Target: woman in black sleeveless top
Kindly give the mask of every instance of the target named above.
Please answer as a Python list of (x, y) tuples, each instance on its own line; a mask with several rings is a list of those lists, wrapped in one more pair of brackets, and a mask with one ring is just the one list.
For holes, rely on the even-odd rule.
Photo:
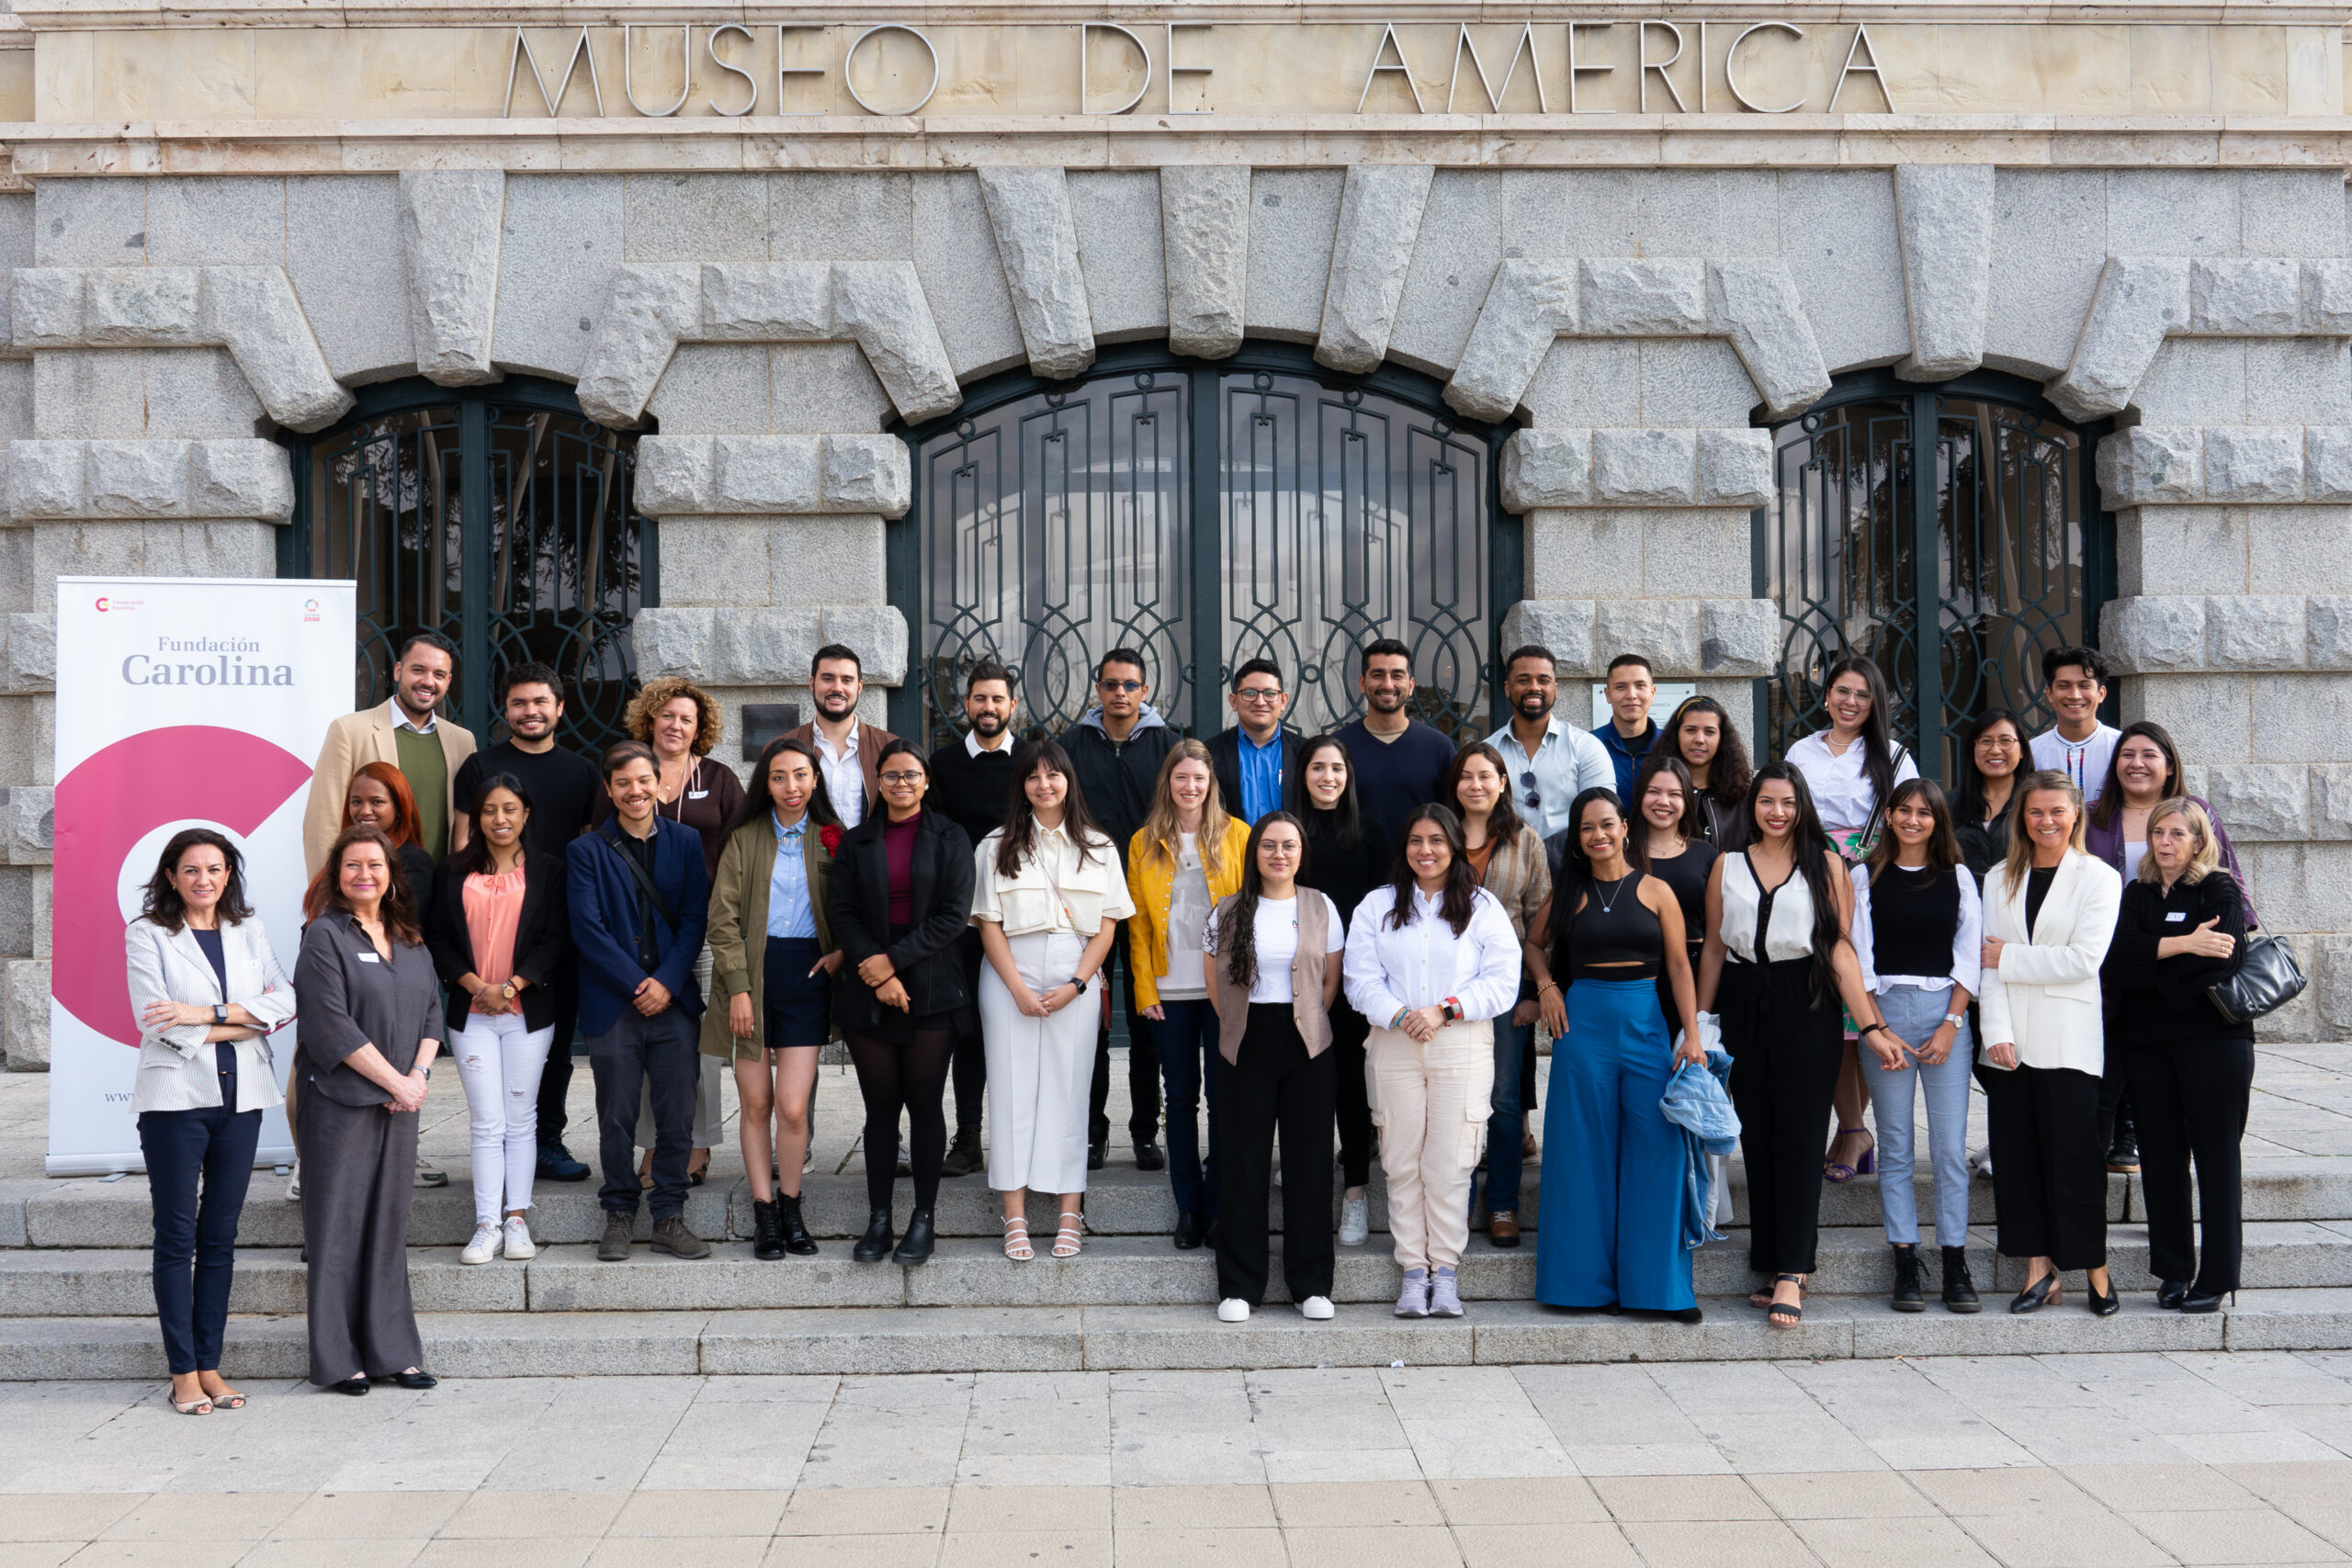
[[(1696, 836), (1703, 819), (1700, 800), (1686, 765), (1677, 757), (1654, 749), (1635, 777), (1633, 798), (1634, 818), (1626, 841), (1626, 859), (1632, 866), (1667, 884), (1682, 912), (1686, 947), (1694, 976), (1705, 932), (1705, 893), (1710, 873), (1720, 852), (1715, 844)], [(1669, 979), (1661, 972), (1657, 987), (1660, 1009), (1671, 1032), (1680, 1027)]]

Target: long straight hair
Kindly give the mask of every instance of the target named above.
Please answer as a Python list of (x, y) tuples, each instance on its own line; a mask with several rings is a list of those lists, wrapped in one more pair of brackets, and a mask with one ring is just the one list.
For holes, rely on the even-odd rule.
[(1069, 756), (1057, 741), (1045, 739), (1023, 742), (1012, 758), (1013, 783), (996, 860), (997, 874), (1007, 877), (1016, 875), (1022, 863), (1035, 853), (1037, 832), (1035, 812), (1024, 787), (1029, 779), (1043, 771), (1059, 772), (1065, 781), (1063, 830), (1076, 847), (1081, 863), (1087, 863), (1096, 850), (1112, 849), (1108, 836), (1091, 815)]
[[(510, 773), (498, 773), (481, 782), (469, 809), (478, 820), (463, 850), (449, 857), (448, 866), (461, 878), (479, 874), (489, 874), (492, 869), (491, 846), (478, 821), (481, 804), (493, 790), (504, 790), (515, 796), (526, 811), (526, 828), (535, 805), (521, 780)], [(518, 847), (528, 856), (528, 844), (518, 839)]]
[(2099, 798), (2087, 809), (2088, 819), (2103, 830), (2115, 827), (2126, 805), (2120, 777), (2119, 758), (2125, 741), (2142, 737), (2153, 742), (2164, 755), (2166, 772), (2159, 800), (2184, 795), (2182, 757), (2167, 730), (2155, 721), (2143, 720), (2128, 725), (2120, 734), (2110, 756)]
[(1765, 784), (1788, 783), (1793, 790), (1797, 814), (1791, 834), (1792, 857), (1796, 874), (1804, 878), (1814, 910), (1811, 993), (1815, 1006), (1824, 1005), (1835, 993), (1834, 953), (1843, 936), (1830, 883), (1832, 862), (1841, 865), (1823, 828), (1807, 783), (1800, 768), (1784, 761), (1774, 761), (1756, 769), (1746, 801), (1745, 818), (1751, 835), (1750, 850), (1766, 840), (1767, 836), (1757, 818), (1757, 801)]
[(2065, 795), (2073, 804), (2075, 814), (2069, 849), (2085, 852), (2087, 813), (2084, 810), (2081, 792), (2064, 771), (2043, 770), (2022, 775), (2013, 788), (2009, 809), (2009, 834), (2005, 863), (2006, 880), (2009, 896), (2022, 897), (2032, 863), (2033, 844), (2026, 827), (2025, 807), (2030, 795), (2050, 791)]
[(820, 827), (840, 827), (839, 818), (831, 805), (820, 756), (812, 741), (781, 736), (766, 744), (753, 767), (743, 806), (729, 830), (732, 832), (768, 817), (775, 808), (767, 781), (768, 771), (776, 756), (789, 751), (808, 761), (814, 776), (814, 790), (806, 808), (807, 819)]
[(1971, 827), (1981, 826), (1986, 819), (1984, 778), (1975, 765), (1974, 754), (1977, 742), (1998, 724), (2007, 722), (2019, 739), (2019, 767), (2011, 773), (2013, 797), (2017, 781), (2024, 775), (2028, 733), (2022, 720), (2009, 708), (1996, 706), (1982, 710), (1964, 729), (1960, 749), (1960, 781), (1951, 801), (1955, 814)]
[(1342, 849), (1354, 849), (1363, 842), (1363, 829), (1352, 761), (1344, 744), (1336, 734), (1327, 733), (1311, 738), (1300, 747), (1295, 777), (1287, 790), (1284, 808), (1297, 815), (1303, 822), (1310, 820), (1309, 813), (1323, 813), (1328, 809), (1316, 806), (1306, 788), (1306, 769), (1319, 752), (1327, 749), (1338, 751), (1345, 770), (1345, 781), (1338, 802), (1327, 811), (1333, 820), (1335, 843)]
[[(1632, 874), (1637, 879), (1646, 869), (1631, 862), (1635, 818), (1630, 818), (1612, 789), (1598, 786), (1583, 790), (1572, 802), (1559, 873), (1554, 884), (1550, 938), (1551, 962), (1555, 979), (1566, 986), (1573, 968), (1570, 936), (1575, 912), (1595, 882), (1590, 860), (1582, 848), (1581, 834), (1587, 811), (1593, 804), (1604, 804), (1628, 824), (1626, 852)], [(1680, 766), (1676, 759), (1653, 757), (1653, 763), (1663, 761)]]
[[(1679, 784), (1683, 808), (1676, 828), (1687, 844), (1699, 840), (1699, 797), (1687, 765), (1678, 754), (1652, 748), (1635, 776), (1630, 800), (1620, 804), (1628, 824), (1626, 853), (1629, 863), (1645, 874), (1651, 869), (1647, 838), (1650, 826), (1641, 805), (1653, 780), (1660, 774), (1671, 775)], [(1572, 816), (1570, 826), (1574, 829), (1577, 819)]]
[(1440, 914), (1458, 938), (1466, 930), (1479, 886), (1469, 863), (1459, 817), (1447, 806), (1432, 801), (1415, 807), (1399, 829), (1397, 846), (1392, 872), (1392, 908), (1387, 917), (1390, 929), (1401, 929), (1414, 920), (1418, 879), (1404, 848), (1415, 827), (1425, 821), (1436, 824), (1444, 834), (1451, 856), (1441, 897)]
[(1221, 859), (1231, 817), (1223, 804), (1213, 757), (1204, 742), (1188, 738), (1178, 742), (1164, 758), (1156, 777), (1151, 802), (1140, 830), (1145, 854), (1172, 868), (1176, 864), (1181, 848), (1178, 807), (1172, 796), (1172, 772), (1181, 761), (1190, 761), (1199, 762), (1208, 773), (1208, 787), (1202, 803), (1202, 821), (1196, 839), (1206, 879), (1215, 884), (1226, 872)]
[(1931, 884), (1960, 863), (1962, 857), (1950, 805), (1939, 784), (1925, 779), (1914, 778), (1895, 786), (1887, 804), (1887, 829), (1882, 833), (1866, 863), (1873, 887), (1883, 872), (1895, 864), (1900, 846), (1891, 826), (1894, 808), (1916, 799), (1930, 809), (1934, 821), (1927, 844), (1928, 865), (1936, 874), (1929, 879)]
[(1720, 702), (1707, 695), (1693, 695), (1678, 705), (1668, 722), (1654, 739), (1648, 756), (1670, 755), (1689, 765), (1679, 748), (1679, 734), (1685, 716), (1695, 712), (1712, 715), (1717, 718), (1720, 739), (1709, 766), (1710, 781), (1703, 794), (1723, 807), (1736, 807), (1744, 797), (1754, 771), (1743, 741), (1730, 715)]
[[(404, 776), (391, 762), (371, 761), (355, 769), (354, 779), (363, 775), (384, 786), (393, 803), (393, 825), (383, 832), (395, 849), (409, 844), (421, 842), (421, 817), (413, 792)], [(347, 827), (351, 821), (347, 798), (342, 822)]]
[(1860, 675), (1867, 684), (1871, 707), (1860, 731), (1865, 773), (1871, 784), (1873, 804), (1883, 808), (1892, 794), (1894, 768), (1889, 691), (1884, 678), (1875, 661), (1859, 654), (1848, 654), (1832, 662), (1822, 685), (1825, 702), (1828, 689), (1848, 672)]
[(1487, 838), (1491, 846), (1516, 840), (1522, 823), (1513, 804), (1511, 773), (1497, 748), (1481, 739), (1463, 744), (1442, 776), (1438, 797), (1466, 821), (1467, 812), (1459, 800), (1458, 787), (1468, 761), (1482, 757), (1493, 767), (1500, 784), (1498, 795), (1489, 813)]
[[(1269, 812), (1253, 826), (1249, 835), (1239, 889), (1219, 926), (1218, 938), (1226, 952), (1227, 975), (1233, 985), (1246, 993), (1254, 985), (1258, 975), (1255, 943), (1255, 919), (1263, 893), (1263, 879), (1259, 862), (1260, 843), (1270, 828), (1287, 824), (1298, 836), (1300, 845), (1298, 873), (1306, 873), (1306, 841), (1305, 826), (1298, 817), (1284, 809)], [(1300, 884), (1294, 897), (1304, 897), (1304, 884)]]

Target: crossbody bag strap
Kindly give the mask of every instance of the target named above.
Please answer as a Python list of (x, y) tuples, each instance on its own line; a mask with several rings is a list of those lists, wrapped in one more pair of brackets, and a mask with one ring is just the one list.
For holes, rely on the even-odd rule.
[(600, 834), (612, 852), (630, 873), (639, 886), (674, 931), (680, 929), (680, 923), (670, 904), (641, 863), (621, 846), (617, 839), (617, 829), (608, 823), (605, 831)]

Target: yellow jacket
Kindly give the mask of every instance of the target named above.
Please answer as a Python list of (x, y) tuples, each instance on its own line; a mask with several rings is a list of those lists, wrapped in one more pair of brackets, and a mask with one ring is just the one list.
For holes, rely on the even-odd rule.
[[(1138, 1010), (1159, 1005), (1157, 981), (1168, 964), (1167, 920), (1171, 902), (1175, 866), (1166, 856), (1148, 845), (1140, 830), (1131, 839), (1127, 859), (1129, 892), (1136, 912), (1129, 919), (1132, 991)], [(1220, 855), (1221, 874), (1207, 877), (1211, 907), (1239, 890), (1250, 829), (1241, 820), (1228, 817)]]

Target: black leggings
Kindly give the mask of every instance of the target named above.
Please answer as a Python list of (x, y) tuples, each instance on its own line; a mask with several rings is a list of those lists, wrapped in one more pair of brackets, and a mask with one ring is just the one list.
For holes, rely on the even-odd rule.
[(956, 1042), (954, 1032), (944, 1029), (917, 1029), (909, 1043), (898, 1045), (854, 1033), (846, 1036), (865, 1107), (864, 1149), (869, 1207), (875, 1210), (889, 1210), (898, 1158), (898, 1127), (901, 1108), (908, 1112), (915, 1212), (934, 1209), (946, 1143), (944, 1097)]

